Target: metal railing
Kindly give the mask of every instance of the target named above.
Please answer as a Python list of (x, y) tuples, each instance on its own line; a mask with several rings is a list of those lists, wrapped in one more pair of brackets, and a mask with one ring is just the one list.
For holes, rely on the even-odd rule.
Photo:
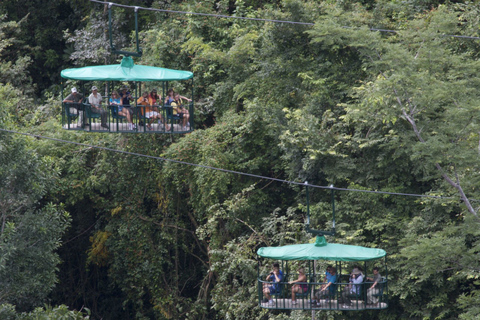
[[(194, 131), (193, 120), (194, 122), (194, 110), (192, 102), (183, 106), (183, 112), (178, 113), (177, 109), (169, 105), (160, 106), (155, 106), (155, 109), (146, 109), (150, 107), (140, 105), (122, 106), (129, 110), (131, 117), (131, 122), (127, 121), (127, 118), (118, 114), (118, 106), (112, 105), (101, 106), (101, 109), (94, 108), (88, 103), (74, 103), (62, 102), (62, 128), (69, 130), (75, 130), (93, 132), (112, 132), (135, 133), (159, 133), (180, 134)], [(102, 124), (102, 112), (106, 112), (106, 121)], [(157, 113), (148, 112), (149, 110)]]
[[(288, 281), (276, 283), (273, 283), (266, 280), (266, 274), (257, 278), (258, 288), (258, 301), (260, 307), (270, 309), (286, 309), (309, 310), (333, 310), (348, 311), (365, 310), (386, 309), (388, 306), (388, 280), (384, 278), (376, 284), (374, 288), (371, 288), (374, 282), (370, 281), (365, 281), (359, 284), (354, 284), (347, 282), (336, 282), (327, 289), (322, 291), (322, 287), (328, 284), (324, 282), (298, 282), (294, 284), (307, 286), (307, 291), (295, 294), (295, 300), (292, 299), (292, 289), (293, 284), (289, 284)], [(265, 288), (273, 285), (276, 286), (271, 295), (271, 301), (267, 300), (263, 292)], [(307, 278), (314, 279), (315, 275), (307, 275)], [(340, 279), (347, 277), (348, 280), (348, 275), (342, 275)], [(285, 275), (285, 279), (288, 279), (288, 275)]]

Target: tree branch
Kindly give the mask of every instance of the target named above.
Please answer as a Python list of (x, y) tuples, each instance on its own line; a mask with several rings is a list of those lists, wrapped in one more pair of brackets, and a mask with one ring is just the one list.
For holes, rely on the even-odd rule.
[[(435, 167), (441, 172), (441, 176), (452, 186), (456, 188), (466, 206), (468, 211), (474, 215), (477, 219), (479, 218), (477, 213), (471, 204), (459, 182), (458, 176), (455, 172), (457, 182), (453, 181), (445, 172), (441, 165), (439, 163), (435, 163)], [(402, 112), (405, 117), (412, 127), (417, 138), (420, 142), (425, 143), (425, 141), (422, 137), (417, 127), (415, 120), (407, 114), (404, 108), (402, 108)]]

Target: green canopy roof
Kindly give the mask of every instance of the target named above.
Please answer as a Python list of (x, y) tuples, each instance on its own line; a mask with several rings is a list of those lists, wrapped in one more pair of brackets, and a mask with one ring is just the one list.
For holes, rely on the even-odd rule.
[(263, 257), (278, 260), (319, 260), (342, 261), (364, 261), (380, 259), (386, 255), (386, 251), (382, 249), (369, 248), (358, 246), (327, 243), (324, 237), (317, 236), (316, 243), (290, 245), (279, 247), (262, 247), (258, 249), (257, 254)]
[(75, 68), (62, 70), (61, 75), (64, 79), (83, 80), (116, 81), (161, 81), (184, 80), (193, 78), (193, 73), (188, 71), (183, 71), (150, 66), (139, 65), (135, 65), (131, 57), (123, 57), (121, 64), (113, 65), (92, 66), (80, 68)]

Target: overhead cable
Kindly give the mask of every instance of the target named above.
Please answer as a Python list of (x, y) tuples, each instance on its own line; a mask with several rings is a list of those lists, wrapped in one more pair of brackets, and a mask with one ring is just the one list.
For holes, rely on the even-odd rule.
[(29, 133), (25, 133), (12, 130), (2, 129), (0, 127), (0, 131), (16, 134), (54, 141), (64, 143), (72, 144), (80, 146), (112, 152), (158, 160), (192, 166), (207, 169), (228, 173), (246, 176), (255, 178), (268, 180), (295, 185), (323, 189), (327, 189), (341, 191), (368, 193), (389, 195), (417, 197), (441, 199), (454, 199), (454, 197), (448, 197), (419, 194), (392, 192), (372, 190), (368, 190), (344, 188), (334, 187), (333, 185), (327, 186), (323, 186), (312, 184), (305, 182), (292, 181), (254, 174), (226, 169), (203, 165), (162, 157), (142, 154), (94, 145), (49, 137)]
[[(213, 17), (222, 18), (247, 20), (268, 22), (301, 25), (315, 26), (315, 23), (280, 20), (273, 19), (255, 18), (236, 16), (203, 13), (183, 11), (162, 9), (154, 8), (149, 8), (119, 4), (112, 2), (103, 1), (95, 0), (89, 0), (89, 1), (110, 6), (114, 6), (133, 9), (136, 11), (141, 10), (152, 11), (181, 14), (193, 15)], [(471, 36), (455, 35), (444, 34), (441, 36), (448, 37), (459, 38), (473, 40), (480, 40), (480, 37)], [(394, 30), (374, 28), (367, 28), (371, 31), (374, 31), (392, 33), (398, 33), (398, 31)], [(342, 28), (353, 28), (345, 26)]]

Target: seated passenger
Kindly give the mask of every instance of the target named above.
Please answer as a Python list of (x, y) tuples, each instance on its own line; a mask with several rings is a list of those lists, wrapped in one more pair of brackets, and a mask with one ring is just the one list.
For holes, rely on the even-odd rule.
[[(149, 97), (149, 92), (144, 92), (142, 96), (137, 101), (137, 105), (142, 105), (141, 109), (141, 113), (145, 112), (145, 117), (149, 119), (149, 123), (147, 125), (148, 129), (152, 131), (152, 128), (151, 123), (156, 119), (160, 119), (163, 123), (163, 119), (162, 117), (158, 112), (158, 108), (151, 105), (150, 106), (148, 95)], [(167, 126), (166, 130), (170, 130), (169, 126), (168, 128)]]
[(113, 106), (116, 106), (117, 110), (116, 110), (118, 115), (126, 117), (126, 118), (128, 122), (128, 130), (132, 130), (136, 129), (132, 122), (130, 113), (127, 109), (123, 107), (123, 102), (116, 91), (112, 91), (112, 96), (109, 100), (109, 104)]
[(327, 269), (325, 281), (325, 284), (322, 285), (321, 289), (317, 290), (314, 295), (315, 299), (315, 300), (312, 301), (312, 305), (313, 304), (317, 303), (318, 305), (320, 304), (319, 300), (321, 299), (328, 298), (332, 299), (335, 298), (336, 287), (337, 277), (336, 272), (336, 268), (328, 265)]
[(343, 305), (342, 307), (347, 308), (352, 306), (351, 297), (354, 296), (359, 296), (361, 293), (361, 285), (363, 282), (364, 277), (362, 272), (357, 268), (353, 268), (350, 278), (350, 284), (345, 287), (340, 300), (339, 302), (344, 304)]
[[(291, 281), (287, 283), (292, 284), (294, 284), (291, 289), (292, 295), (292, 304), (297, 304), (296, 297), (296, 293), (306, 293), (308, 289), (307, 280), (307, 278), (304, 272), (304, 268), (302, 267), (298, 269), (298, 271), (299, 275), (297, 280)], [(300, 284), (295, 284), (293, 283), (303, 282)]]
[(174, 98), (174, 93), (175, 93), (173, 89), (172, 88), (167, 91), (167, 97), (166, 95), (164, 103), (165, 105), (169, 105), (176, 100)]
[(137, 113), (133, 112), (136, 111), (132, 108), (131, 101), (134, 101), (134, 99), (131, 94), (128, 90), (128, 86), (124, 85), (121, 89), (119, 95), (120, 98), (122, 102), (123, 108), (129, 112), (131, 112), (130, 113), (132, 117), (135, 113), (138, 117), (138, 111)]
[(279, 283), (283, 281), (283, 273), (280, 269), (278, 263), (274, 263), (273, 268), (269, 275), (266, 278), (267, 281), (271, 281), (271, 283), (264, 283), (263, 290), (263, 291), (265, 298), (262, 302), (268, 302), (269, 306), (274, 304), (273, 300), (271, 296), (273, 294), (279, 294), (281, 291), (281, 287)]
[(124, 107), (125, 108), (130, 107), (130, 101), (134, 101), (134, 99), (131, 95), (131, 94), (128, 90), (128, 86), (124, 85), (121, 90), (119, 94), (120, 99), (122, 100), (122, 104)]
[(81, 103), (83, 99), (84, 98), (82, 94), (78, 93), (76, 88), (74, 86), (71, 90), (71, 94), (66, 97), (62, 102), (76, 104), (76, 106), (74, 107), (69, 107), (69, 112), (72, 114), (78, 114), (78, 123), (77, 125), (82, 127), (83, 129), (85, 125), (84, 122), (84, 111), (83, 111)]
[(110, 128), (107, 124), (107, 113), (101, 106), (102, 100), (102, 96), (98, 92), (97, 86), (93, 86), (92, 88), (92, 92), (88, 98), (92, 114), (93, 113), (95, 113), (100, 114), (101, 120), (101, 127), (108, 129)]
[(188, 100), (186, 101), (191, 102), (192, 100), (181, 96), (177, 93), (174, 93), (174, 102), (171, 103), (172, 106), (174, 111), (174, 115), (175, 113), (179, 115), (179, 116), (182, 120), (182, 128), (187, 131), (187, 125), (189, 125), (189, 116), (190, 118), (189, 112), (183, 105), (183, 99)]
[[(166, 105), (170, 105), (173, 102), (175, 102), (175, 97), (176, 93), (175, 92), (172, 88), (167, 91), (167, 96), (165, 98), (165, 103)], [(189, 102), (193, 100), (186, 98), (188, 97), (180, 96), (179, 94), (179, 98), (189, 101)]]
[(379, 301), (378, 296), (380, 292), (380, 289), (382, 285), (381, 283), (382, 279), (381, 275), (379, 273), (379, 268), (374, 266), (373, 270), (373, 274), (374, 274), (373, 278), (371, 277), (367, 277), (366, 280), (375, 282), (368, 288), (367, 293), (367, 304), (377, 304)]
[(149, 101), (149, 104), (152, 106), (159, 106), (161, 102), (162, 97), (158, 95), (156, 89), (152, 89), (148, 97)]
[(331, 277), (331, 273), (330, 272), (332, 268), (331, 264), (330, 266), (329, 264), (326, 269), (324, 280), (323, 282), (328, 283), (328, 279)]

